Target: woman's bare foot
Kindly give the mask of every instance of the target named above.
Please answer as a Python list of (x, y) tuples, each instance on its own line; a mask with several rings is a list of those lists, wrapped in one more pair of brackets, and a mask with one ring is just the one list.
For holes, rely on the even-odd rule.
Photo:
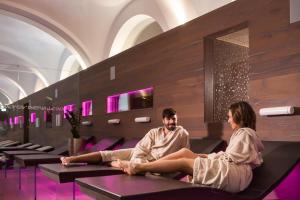
[(129, 161), (119, 160), (119, 159), (115, 161), (113, 161), (111, 162), (111, 166), (114, 167), (119, 168), (123, 170), (125, 168), (129, 165)]
[(120, 168), (120, 162), (122, 162), (118, 159), (118, 160), (113, 161), (109, 164), (113, 167)]

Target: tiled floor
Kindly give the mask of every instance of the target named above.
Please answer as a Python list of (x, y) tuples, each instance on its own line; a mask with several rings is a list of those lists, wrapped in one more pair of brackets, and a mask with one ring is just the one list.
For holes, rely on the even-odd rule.
[[(33, 168), (28, 168), (22, 170), (22, 187), (19, 191), (18, 184), (18, 171), (13, 169), (8, 170), (7, 174), (7, 178), (4, 177), (4, 172), (2, 169), (0, 176), (0, 200), (34, 200), (34, 183)], [(59, 184), (49, 179), (45, 176), (38, 170), (37, 173), (37, 200), (72, 200), (72, 183)], [(283, 182), (272, 192), (263, 200), (300, 200), (300, 163), (295, 168)], [(90, 200), (93, 199), (89, 197), (80, 192), (78, 188), (76, 188), (76, 200)]]

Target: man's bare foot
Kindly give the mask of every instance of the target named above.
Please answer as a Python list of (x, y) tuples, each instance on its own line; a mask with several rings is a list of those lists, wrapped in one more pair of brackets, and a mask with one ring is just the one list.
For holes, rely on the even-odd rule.
[(140, 173), (139, 167), (140, 169), (140, 164), (138, 163), (129, 162), (128, 165), (123, 168), (123, 171), (129, 175), (134, 175)]
[(67, 164), (71, 163), (71, 159), (73, 158), (70, 157), (60, 157), (60, 158), (62, 165), (69, 165)]

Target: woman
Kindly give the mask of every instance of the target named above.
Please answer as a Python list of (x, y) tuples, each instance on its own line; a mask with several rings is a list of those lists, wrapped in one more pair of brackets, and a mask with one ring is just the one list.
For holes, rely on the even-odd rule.
[(264, 147), (256, 133), (256, 118), (255, 113), (250, 105), (246, 102), (241, 101), (230, 106), (228, 113), (228, 122), (233, 130), (233, 133), (230, 139), (229, 144), (225, 152), (222, 151), (217, 153), (207, 154), (197, 154), (187, 149), (182, 149), (176, 152), (156, 161), (147, 163), (137, 163), (122, 161), (118, 161), (125, 172), (131, 175), (144, 172), (168, 173), (169, 172), (181, 171), (193, 176), (193, 183), (199, 184), (208, 187), (218, 188), (226, 191), (234, 193), (242, 191), (249, 185), (252, 179), (252, 170), (263, 163), (261, 153)]

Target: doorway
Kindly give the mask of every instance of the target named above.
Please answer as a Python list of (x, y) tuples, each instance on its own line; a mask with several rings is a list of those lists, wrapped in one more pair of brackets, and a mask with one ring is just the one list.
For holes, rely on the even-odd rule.
[(204, 118), (205, 122), (218, 122), (225, 121), (227, 118), (228, 107), (234, 102), (241, 101), (249, 101), (248, 90), (250, 66), (248, 61), (249, 55), (249, 30), (247, 24), (243, 24), (238, 26), (222, 31), (204, 38), (204, 59), (205, 81), (205, 105)]
[(29, 103), (25, 103), (24, 105), (23, 112), (23, 117), (24, 121), (23, 128), (23, 143), (28, 143), (29, 141), (29, 110), (28, 106), (29, 108)]

